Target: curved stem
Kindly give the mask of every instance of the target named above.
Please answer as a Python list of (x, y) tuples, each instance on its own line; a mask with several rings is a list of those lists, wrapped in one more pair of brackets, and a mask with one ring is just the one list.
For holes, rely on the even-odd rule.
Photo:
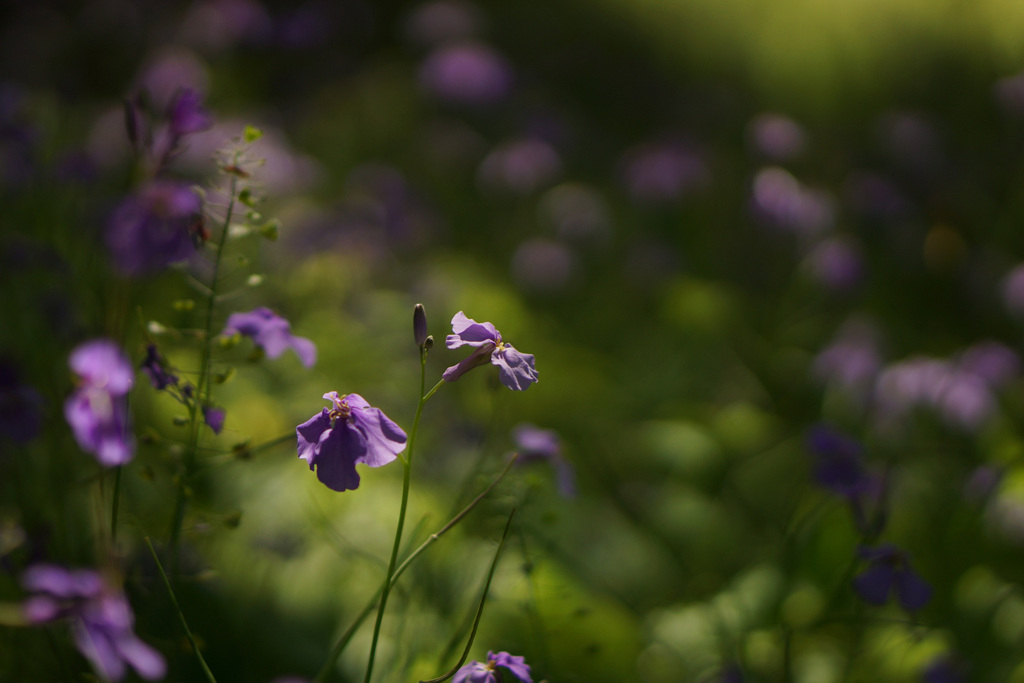
[(407, 508), (411, 477), (411, 468), (415, 442), (424, 405), (429, 398), (437, 391), (444, 382), (443, 379), (424, 396), (425, 381), (426, 349), (420, 347), (421, 368), (420, 379), (420, 399), (418, 403), (411, 432), (409, 436), (407, 455), (403, 463), (404, 470), (402, 495), (396, 532), (386, 578), (381, 591), (381, 595), (374, 627), (369, 656), (364, 683), (370, 683), (382, 621), (395, 571), (399, 549), (401, 542)]

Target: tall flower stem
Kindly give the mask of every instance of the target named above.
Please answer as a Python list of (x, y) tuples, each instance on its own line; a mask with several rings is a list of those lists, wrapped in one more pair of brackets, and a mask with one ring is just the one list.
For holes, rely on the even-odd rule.
[(229, 228), (237, 196), (237, 177), (232, 175), (230, 182), (229, 200), (219, 240), (216, 247), (211, 278), (208, 290), (205, 320), (203, 331), (200, 370), (195, 394), (189, 407), (191, 430), (189, 436), (189, 441), (184, 458), (184, 470), (181, 476), (170, 537), (172, 574), (176, 577), (179, 572), (179, 560), (180, 538), (189, 493), (188, 484), (195, 464), (202, 419), (201, 405), (203, 400), (209, 400), (210, 394), (209, 370), (212, 352), (212, 328), (216, 299), (217, 288), (222, 256), (229, 232)]
[[(390, 582), (392, 588), (404, 572), (414, 561), (442, 536), (455, 526), (479, 504), (503, 479), (508, 473), (518, 456), (514, 455), (509, 461), (503, 471), (492, 482), (455, 516), (438, 531), (432, 534), (411, 553), (404, 560), (395, 570)], [(383, 585), (376, 593), (337, 642), (321, 670), (313, 680), (317, 683), (326, 681), (334, 664), (340, 656), (359, 627), (377, 605), (383, 589)]]
[(411, 468), (416, 438), (424, 405), (429, 398), (444, 384), (444, 380), (439, 381), (428, 393), (424, 394), (425, 386), (425, 371), (427, 352), (421, 345), (420, 352), (421, 369), (420, 378), (420, 397), (415, 414), (413, 426), (409, 436), (407, 455), (402, 461), (404, 469), (402, 495), (395, 537), (385, 581), (382, 587), (364, 682), (369, 683), (371, 679), (383, 616), (395, 571), (406, 516), (411, 478)]

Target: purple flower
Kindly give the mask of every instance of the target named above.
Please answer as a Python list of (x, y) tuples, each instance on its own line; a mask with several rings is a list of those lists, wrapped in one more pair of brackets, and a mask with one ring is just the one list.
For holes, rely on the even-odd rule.
[(764, 113), (757, 116), (750, 122), (748, 130), (749, 140), (758, 153), (774, 161), (788, 161), (800, 156), (806, 145), (806, 134), (802, 127), (792, 119), (778, 114)]
[(161, 269), (172, 263), (189, 258), (196, 251), (191, 232), (201, 217), (202, 202), (190, 184), (164, 180), (158, 180), (147, 185), (125, 200), (115, 209), (107, 226), (107, 244), (117, 267), (124, 275), (135, 276)]
[(523, 683), (532, 683), (529, 665), (525, 664), (524, 657), (512, 655), (506, 652), (493, 653), (489, 650), (486, 662), (471, 661), (461, 668), (453, 677), (453, 683), (498, 683), (503, 680), (497, 672), (497, 668), (501, 666)]
[(507, 387), (513, 390), (526, 390), (530, 384), (538, 381), (538, 373), (535, 367), (535, 357), (531, 354), (520, 353), (508, 343), (503, 342), (500, 334), (490, 322), (480, 323), (468, 318), (460, 311), (452, 319), (453, 334), (446, 337), (446, 345), (449, 350), (466, 346), (473, 347), (474, 351), (466, 358), (456, 365), (449, 367), (443, 374), (443, 379), (448, 382), (454, 382), (471, 369), (489, 363), (498, 366), (500, 381)]
[(513, 431), (513, 437), (517, 447), (520, 463), (542, 461), (549, 462), (555, 470), (558, 488), (561, 495), (567, 498), (574, 497), (576, 493), (575, 476), (572, 466), (562, 457), (561, 441), (557, 433), (552, 430), (540, 429), (529, 423), (524, 423), (517, 426)]
[(966, 661), (954, 654), (945, 653), (932, 660), (923, 670), (921, 679), (923, 683), (966, 683), (969, 679), (970, 667)]
[(264, 306), (247, 313), (235, 313), (229, 316), (222, 334), (228, 336), (238, 333), (252, 338), (257, 347), (262, 348), (268, 358), (274, 359), (282, 355), (287, 348), (293, 349), (304, 366), (311, 367), (315, 364), (317, 354), (315, 345), (308, 339), (292, 335), (289, 322)]
[(485, 157), (479, 168), (478, 177), (481, 184), (487, 187), (520, 195), (526, 195), (550, 183), (561, 173), (561, 161), (557, 152), (547, 143), (537, 138), (528, 137), (507, 142), (498, 146)]
[(883, 478), (868, 471), (863, 464), (863, 448), (859, 442), (825, 425), (817, 425), (807, 432), (807, 449), (815, 456), (815, 479), (817, 484), (843, 498), (848, 502), (857, 528), (867, 537), (873, 537), (880, 533), (886, 522), (886, 511), (883, 505), (885, 489)]
[(219, 435), (222, 431), (226, 415), (226, 411), (222, 408), (211, 406), (203, 406), (202, 411), (205, 423), (212, 429), (215, 434)]
[(22, 576), (22, 584), (31, 595), (22, 607), (25, 618), (32, 624), (44, 624), (59, 620), (69, 621), (75, 646), (91, 663), (104, 680), (120, 681), (125, 675), (129, 665), (142, 677), (148, 680), (163, 679), (167, 665), (161, 655), (137, 637), (133, 631), (134, 617), (129, 604), (123, 593), (108, 586), (97, 572), (90, 570), (68, 570), (54, 565), (38, 564), (28, 568)]
[(85, 343), (75, 348), (69, 358), (69, 366), (81, 378), (81, 384), (65, 402), (65, 416), (80, 446), (84, 451), (94, 454), (101, 464), (108, 467), (125, 464), (133, 458), (134, 443), (128, 432), (127, 395), (133, 384), (133, 368), (127, 357), (113, 342), (101, 339)]
[(828, 193), (807, 187), (784, 169), (777, 167), (767, 167), (759, 171), (754, 178), (752, 190), (752, 207), (754, 215), (765, 224), (800, 235), (811, 235), (827, 231), (833, 227), (835, 220), (834, 200)]
[(913, 611), (923, 608), (931, 598), (932, 592), (931, 586), (912, 570), (908, 554), (889, 543), (875, 548), (861, 547), (858, 552), (861, 558), (867, 561), (868, 565), (864, 571), (853, 579), (853, 588), (867, 603), (880, 606), (887, 602), (891, 593), (895, 592), (898, 602), (908, 611)]
[(419, 81), (423, 88), (438, 98), (452, 103), (478, 106), (494, 104), (504, 99), (510, 93), (513, 77), (511, 68), (501, 55), (487, 45), (471, 42), (446, 45), (435, 50), (422, 65), (419, 74)]
[(145, 358), (141, 366), (141, 370), (149, 377), (154, 387), (158, 390), (162, 390), (171, 385), (177, 385), (178, 377), (168, 371), (164, 360), (160, 355), (155, 344), (148, 344)]
[(860, 251), (853, 241), (842, 238), (831, 238), (821, 242), (808, 254), (807, 265), (814, 278), (832, 290), (842, 292), (855, 289), (863, 279), (864, 266)]
[(185, 88), (178, 92), (168, 106), (168, 126), (172, 137), (176, 140), (182, 136), (209, 129), (213, 123), (212, 117), (202, 106), (202, 95), (193, 89)]
[(340, 397), (337, 391), (324, 394), (323, 398), (333, 403), (331, 410), (325, 409), (296, 428), (299, 457), (307, 461), (311, 470), (316, 469), (318, 479), (333, 490), (343, 491), (357, 488), (361, 480), (354, 465), (362, 463), (375, 468), (391, 463), (405, 447), (407, 438), (405, 432), (379, 409), (371, 407), (358, 393)]
[(681, 145), (674, 144), (660, 145), (651, 144), (627, 152), (623, 162), (623, 180), (630, 195), (637, 202), (649, 204), (669, 203), (684, 197), (707, 183), (709, 176), (707, 166), (701, 158)]

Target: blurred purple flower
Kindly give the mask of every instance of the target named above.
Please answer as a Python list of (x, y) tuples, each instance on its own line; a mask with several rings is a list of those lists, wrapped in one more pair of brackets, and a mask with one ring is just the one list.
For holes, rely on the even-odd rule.
[(163, 180), (151, 182), (123, 201), (114, 211), (107, 225), (106, 240), (117, 268), (125, 275), (136, 276), (161, 269), (172, 263), (189, 258), (196, 250), (192, 233), (201, 218), (202, 204), (200, 197), (189, 184)]
[(890, 365), (879, 375), (876, 385), (877, 413), (882, 422), (898, 420), (909, 411), (919, 407), (925, 407), (934, 411), (946, 422), (952, 426), (969, 431), (977, 431), (995, 412), (995, 401), (985, 379), (972, 371), (963, 370), (946, 360), (923, 357), (914, 357)]
[(877, 338), (877, 333), (872, 325), (858, 320), (853, 320), (843, 325), (835, 340), (818, 354), (813, 363), (813, 372), (819, 379), (832, 384), (855, 400), (866, 402), (882, 367), (882, 363)]
[(843, 185), (843, 197), (853, 210), (869, 219), (880, 221), (904, 218), (912, 212), (912, 205), (892, 182), (879, 175), (865, 172), (854, 172), (847, 177)]
[(1020, 264), (1011, 270), (1004, 278), (1002, 282), (1002, 292), (1004, 304), (1009, 314), (1019, 321), (1024, 321), (1024, 264)]
[(571, 281), (577, 269), (577, 260), (574, 253), (565, 246), (555, 241), (542, 238), (535, 238), (526, 241), (519, 245), (513, 255), (511, 269), (513, 277), (518, 284), (526, 289), (541, 292), (556, 292), (565, 288)]
[(159, 653), (137, 637), (133, 631), (134, 617), (129, 604), (123, 593), (108, 586), (97, 572), (90, 570), (69, 570), (50, 564), (36, 564), (28, 568), (22, 576), (22, 585), (31, 594), (22, 607), (26, 619), (33, 624), (46, 624), (59, 620), (68, 620), (76, 647), (90, 662), (103, 680), (121, 681), (130, 666), (142, 677), (148, 680), (158, 680), (164, 677), (166, 669), (165, 661)]
[(488, 188), (506, 191), (521, 195), (526, 195), (547, 185), (556, 179), (561, 172), (561, 161), (557, 152), (547, 143), (535, 138), (525, 138), (500, 144), (486, 156), (479, 167), (478, 176), (480, 183)]
[(817, 484), (847, 500), (856, 526), (865, 537), (873, 538), (881, 532), (887, 520), (884, 498), (885, 488), (883, 479), (876, 474), (868, 471), (863, 462), (863, 447), (859, 442), (826, 425), (818, 425), (809, 430), (806, 438), (807, 448), (816, 459), (814, 475)]
[(505, 669), (523, 683), (532, 683), (529, 666), (525, 662), (524, 657), (512, 655), (506, 652), (498, 652), (488, 651), (486, 662), (471, 661), (459, 669), (453, 677), (453, 683), (499, 683), (504, 680), (501, 673), (496, 670), (500, 667)]
[(782, 115), (771, 113), (764, 113), (757, 116), (750, 122), (748, 132), (750, 141), (755, 150), (764, 157), (777, 162), (789, 161), (798, 157), (802, 154), (806, 145), (806, 134), (803, 128), (795, 121)]
[(434, 46), (457, 41), (463, 41), (471, 39), (479, 33), (483, 23), (479, 9), (471, 3), (460, 0), (437, 0), (422, 4), (412, 12), (406, 23), (406, 33), (417, 45)]
[(684, 197), (706, 184), (709, 177), (708, 169), (701, 158), (681, 145), (675, 144), (650, 144), (630, 150), (623, 159), (623, 180), (627, 191), (634, 201), (649, 204), (671, 203)]
[(208, 80), (207, 70), (201, 59), (189, 49), (171, 48), (158, 53), (149, 63), (139, 79), (138, 88), (147, 90), (158, 110), (161, 110), (170, 103), (177, 93), (184, 89), (189, 89), (199, 92), (206, 92)]
[(222, 431), (226, 415), (226, 411), (222, 408), (207, 405), (202, 407), (202, 411), (205, 423), (210, 427), (215, 434), (219, 435)]
[(993, 93), (998, 104), (1008, 113), (1015, 115), (1024, 115), (1024, 71), (998, 80), (993, 87)]
[(168, 124), (171, 135), (176, 139), (182, 136), (206, 130), (213, 126), (213, 120), (209, 113), (202, 106), (203, 95), (194, 90), (186, 88), (181, 90), (175, 95), (168, 108)]
[(963, 659), (955, 655), (947, 653), (936, 657), (923, 669), (921, 683), (968, 683), (970, 668)]
[(814, 278), (833, 291), (849, 291), (855, 289), (863, 279), (864, 266), (860, 250), (850, 240), (842, 238), (833, 238), (822, 241), (813, 248), (807, 258), (807, 264)]
[(42, 425), (43, 397), (35, 388), (22, 382), (19, 369), (13, 362), (7, 359), (0, 359), (0, 436), (21, 444), (26, 443), (37, 436)]
[(932, 592), (931, 586), (913, 571), (907, 553), (890, 544), (875, 547), (861, 547), (858, 551), (859, 556), (867, 562), (867, 568), (853, 579), (853, 587), (865, 602), (874, 605), (882, 605), (887, 602), (891, 593), (895, 593), (897, 599), (906, 611), (914, 611), (923, 608), (931, 598)]
[(134, 442), (128, 431), (128, 414), (127, 395), (133, 384), (133, 366), (118, 346), (111, 341), (100, 339), (82, 344), (74, 349), (69, 358), (69, 366), (80, 379), (80, 384), (65, 403), (65, 417), (71, 428), (78, 443), (83, 450), (94, 455), (101, 464), (108, 467), (126, 464), (134, 456)]
[(221, 335), (229, 336), (237, 333), (252, 338), (256, 346), (262, 349), (271, 360), (280, 356), (289, 348), (295, 351), (303, 365), (309, 368), (315, 364), (317, 352), (314, 343), (308, 339), (292, 335), (289, 322), (264, 306), (247, 313), (235, 313), (229, 316)]
[(485, 45), (472, 42), (461, 42), (440, 47), (430, 54), (419, 69), (419, 81), (424, 90), (441, 100), (456, 104), (481, 106), (494, 104), (506, 98), (512, 87), (513, 76), (511, 68), (503, 57), (493, 49)]
[(538, 382), (538, 373), (535, 367), (535, 356), (522, 353), (504, 341), (492, 323), (480, 323), (468, 318), (460, 311), (452, 319), (453, 334), (447, 336), (446, 345), (449, 350), (469, 346), (475, 350), (461, 362), (448, 368), (443, 374), (444, 381), (454, 382), (471, 369), (490, 363), (498, 367), (500, 382), (512, 390), (525, 390), (533, 383)]
[(1000, 343), (992, 341), (985, 341), (972, 346), (959, 355), (956, 365), (959, 370), (975, 375), (979, 378), (989, 387), (995, 389), (1003, 386), (1012, 380), (1020, 373), (1021, 363), (1019, 356), (1008, 347)]
[(407, 438), (405, 432), (379, 409), (372, 407), (357, 393), (339, 397), (338, 392), (332, 391), (322, 397), (334, 405), (330, 410), (324, 408), (321, 412), (297, 427), (298, 456), (308, 462), (310, 470), (316, 469), (318, 479), (334, 491), (343, 491), (357, 488), (361, 480), (354, 465), (362, 463), (374, 468), (389, 464), (405, 447)]
[(549, 463), (554, 468), (558, 490), (563, 497), (571, 498), (576, 495), (575, 473), (572, 467), (563, 457), (560, 437), (552, 430), (545, 430), (528, 423), (523, 423), (514, 428), (513, 435), (519, 457), (518, 462), (523, 464), (531, 462), (541, 461)]
[(178, 377), (167, 370), (166, 363), (159, 353), (155, 344), (147, 344), (146, 357), (141, 365), (141, 369), (150, 379), (153, 386), (158, 390), (162, 390), (171, 385), (176, 385), (178, 381)]
[(834, 200), (827, 192), (806, 187), (786, 170), (778, 167), (769, 167), (759, 170), (753, 181), (752, 198), (752, 209), (755, 217), (767, 225), (805, 236), (817, 234), (830, 230), (834, 226), (835, 216)]

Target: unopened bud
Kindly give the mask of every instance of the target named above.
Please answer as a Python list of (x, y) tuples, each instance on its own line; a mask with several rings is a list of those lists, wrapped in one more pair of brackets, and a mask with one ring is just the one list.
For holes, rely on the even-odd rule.
[(428, 337), (427, 330), (427, 323), (425, 310), (422, 304), (416, 303), (414, 310), (413, 323), (414, 339), (418, 347), (423, 347)]
[(424, 350), (428, 351), (432, 348), (434, 343), (434, 339), (432, 335), (429, 335), (424, 341), (423, 346)]

